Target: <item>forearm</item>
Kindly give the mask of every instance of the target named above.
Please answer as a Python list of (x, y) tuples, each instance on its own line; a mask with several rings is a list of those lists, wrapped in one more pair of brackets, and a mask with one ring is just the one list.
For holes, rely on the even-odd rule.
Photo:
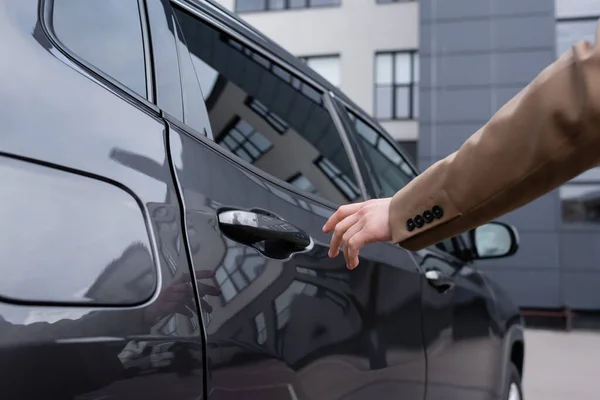
[[(546, 69), (528, 86), (497, 112), (489, 122), (464, 143), (459, 150), (431, 167), (395, 195), (390, 206), (390, 222), (393, 241), (408, 249), (417, 250), (464, 232), (509, 212), (530, 202), (600, 162), (600, 51), (587, 43), (578, 43), (575, 47)], [(443, 208), (443, 216), (413, 229), (406, 223), (436, 206)]]

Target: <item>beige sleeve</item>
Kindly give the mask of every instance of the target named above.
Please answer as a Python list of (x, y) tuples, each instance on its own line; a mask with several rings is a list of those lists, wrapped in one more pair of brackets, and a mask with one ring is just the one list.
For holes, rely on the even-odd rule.
[[(433, 165), (394, 196), (390, 208), (390, 223), (393, 241), (410, 250), (418, 250), (477, 227), (528, 203), (552, 190), (600, 162), (600, 49), (586, 42), (580, 42), (545, 69), (524, 89), (498, 111), (487, 124), (469, 138), (458, 151)], [(600, 41), (597, 26), (596, 43)]]

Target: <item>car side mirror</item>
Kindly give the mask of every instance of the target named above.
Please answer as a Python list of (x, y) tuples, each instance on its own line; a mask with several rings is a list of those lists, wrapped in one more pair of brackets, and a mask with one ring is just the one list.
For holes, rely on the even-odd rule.
[(476, 228), (469, 232), (475, 259), (491, 259), (507, 257), (514, 255), (517, 251), (519, 247), (519, 240), (518, 233), (515, 227), (504, 223), (494, 221)]

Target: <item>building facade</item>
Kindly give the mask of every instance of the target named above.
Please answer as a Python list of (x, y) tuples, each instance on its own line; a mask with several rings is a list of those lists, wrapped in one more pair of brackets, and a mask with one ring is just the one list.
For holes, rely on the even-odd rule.
[(379, 118), (385, 128), (416, 160), (418, 133), (418, 96), (419, 64), (418, 60), (419, 6), (417, 1), (397, 0), (217, 0), (221, 5), (233, 11), (293, 54), (303, 59), (314, 69), (341, 89), (361, 107)]
[[(478, 129), (507, 101), (523, 88), (545, 67), (577, 41), (583, 39), (594, 41), (594, 30), (600, 11), (600, 0), (538, 0), (420, 0), (421, 104), (419, 158), (420, 167), (424, 168), (454, 151), (474, 132)], [(581, 310), (600, 310), (600, 297), (596, 294), (600, 279), (600, 170), (596, 169), (586, 173), (528, 205), (502, 218), (519, 228), (522, 249), (513, 257), (488, 263), (485, 268), (523, 307), (554, 308), (569, 307)]]

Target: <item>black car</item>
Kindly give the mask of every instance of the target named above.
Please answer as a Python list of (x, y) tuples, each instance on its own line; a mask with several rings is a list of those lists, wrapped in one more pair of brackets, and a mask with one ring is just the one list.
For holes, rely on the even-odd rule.
[(453, 399), (519, 399), (524, 359), (523, 325), (518, 309), (495, 284), (475, 267), (475, 260), (511, 256), (519, 247), (515, 229), (495, 222), (417, 253), (390, 244), (380, 243), (364, 247), (358, 269), (346, 270), (343, 257), (328, 258), (329, 236), (321, 232), (324, 222), (340, 204), (390, 196), (418, 175), (416, 168), (378, 123), (308, 67), (235, 16), (212, 2), (196, 0), (0, 0), (0, 194), (2, 233), (0, 243), (0, 399), (288, 399), (292, 400)]

